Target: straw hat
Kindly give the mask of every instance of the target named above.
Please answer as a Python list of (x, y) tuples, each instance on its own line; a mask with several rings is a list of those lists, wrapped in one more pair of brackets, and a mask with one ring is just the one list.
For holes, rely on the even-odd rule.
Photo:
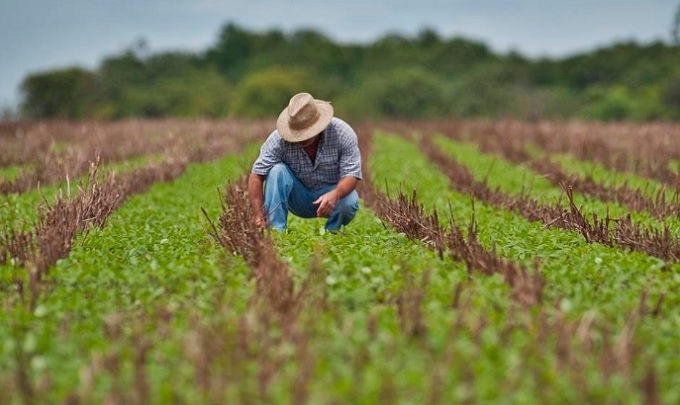
[(310, 93), (299, 93), (291, 98), (288, 107), (282, 111), (277, 120), (277, 129), (279, 134), (285, 141), (292, 142), (299, 142), (307, 140), (315, 136), (324, 130), (329, 124), (333, 116), (334, 109), (329, 102), (320, 100), (315, 100)]

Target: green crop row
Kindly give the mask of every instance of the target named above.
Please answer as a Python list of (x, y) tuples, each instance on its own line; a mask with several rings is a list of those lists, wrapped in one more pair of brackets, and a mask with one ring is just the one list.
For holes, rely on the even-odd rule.
[[(366, 211), (361, 210), (352, 224), (341, 233), (326, 233), (321, 230), (324, 221), (292, 219), (288, 232), (275, 236), (280, 256), (291, 264), (299, 279), (305, 277), (304, 271), (319, 254), (327, 296), (326, 308), (312, 308), (311, 313), (315, 327), (311, 341), (315, 370), (310, 389), (310, 403), (346, 402), (377, 403), (389, 398), (394, 403), (422, 403), (432, 399), (434, 382), (440, 377), (441, 403), (452, 401), (537, 403), (547, 399), (566, 402), (577, 401), (585, 396), (573, 390), (573, 371), (566, 372), (561, 377), (553, 372), (557, 355), (554, 333), (536, 348), (536, 316), (514, 318), (508, 287), (499, 275), (489, 276), (474, 273), (469, 280), (461, 264), (438, 260), (434, 253), (388, 229)], [(410, 337), (404, 331), (397, 303), (402, 299), (404, 290), (418, 284), (426, 271), (430, 280), (423, 288), (424, 297), (420, 307), (425, 333), (425, 338)], [(620, 390), (619, 401), (631, 394), (617, 381), (603, 382), (594, 359), (585, 368), (594, 375), (585, 398), (608, 398), (609, 390)], [(450, 307), (456, 286), (466, 285), (462, 300), (468, 303), (462, 310)], [(283, 389), (273, 402), (290, 403), (289, 391)], [(459, 322), (466, 326), (452, 334), (453, 325)], [(376, 332), (370, 332), (372, 322)]]
[[(579, 234), (551, 229), (475, 201), (474, 210), (481, 242), (511, 260), (531, 266), (536, 259), (546, 280), (544, 304), (530, 309), (519, 308), (511, 298), (511, 290), (500, 275), (468, 274), (463, 264), (440, 258), (422, 244), (392, 230), (363, 207), (349, 227), (337, 233), (323, 232), (323, 220), (303, 220), (291, 216), (289, 230), (273, 236), (280, 259), (289, 264), (297, 292), (301, 291), (314, 265), (321, 271), (320, 301), (304, 301), (300, 316), (292, 321), (292, 338), (282, 337), (285, 327), (257, 303), (252, 269), (210, 240), (201, 206), (215, 219), (221, 209), (217, 188), (246, 171), (248, 163), (231, 156), (214, 163), (188, 166), (186, 173), (174, 182), (157, 184), (143, 194), (131, 197), (109, 218), (106, 227), (78, 240), (69, 257), (55, 265), (34, 310), (17, 302), (15, 293), (6, 295), (0, 321), (0, 381), (9, 381), (25, 368), (32, 383), (41, 388), (45, 402), (63, 402), (76, 392), (85, 402), (111, 401), (113, 392), (139, 394), (147, 383), (149, 403), (288, 403), (305, 401), (309, 403), (576, 403), (642, 403), (645, 397), (637, 385), (652, 364), (664, 402), (674, 403), (680, 399), (675, 379), (680, 367), (673, 355), (678, 343), (678, 268), (646, 256), (586, 243)], [(471, 198), (451, 191), (448, 180), (418, 152), (416, 145), (391, 136), (378, 135), (370, 161), (376, 186), (388, 185), (392, 196), (401, 185), (408, 191), (415, 187), (422, 202), (444, 213), (450, 210), (462, 226), (467, 224), (473, 213)], [(642, 317), (636, 324), (633, 340), (637, 345), (629, 382), (623, 368), (604, 375), (601, 358), (589, 354), (608, 353), (608, 343), (626, 350), (628, 315), (636, 311), (643, 290), (652, 304), (665, 292), (663, 308), (657, 318)], [(592, 352), (577, 343), (586, 334), (594, 339)], [(20, 393), (0, 394), (0, 398), (22, 403)], [(566, 337), (561, 322), (577, 326)], [(223, 393), (220, 400), (206, 395), (209, 390)], [(254, 149), (242, 155), (252, 159)], [(590, 330), (590, 323), (604, 326)]]
[[(107, 227), (92, 232), (73, 249), (70, 256), (52, 269), (49, 288), (31, 313), (21, 306), (10, 307), (1, 321), (12, 326), (4, 331), (2, 361), (4, 370), (15, 370), (19, 365), (12, 354), (18, 352), (30, 354), (30, 369), (37, 381), (43, 374), (51, 377), (49, 400), (62, 401), (75, 388), (83, 385), (82, 372), (89, 369), (93, 358), (119, 353), (127, 391), (133, 378), (134, 348), (130, 342), (136, 334), (135, 318), (171, 308), (176, 315), (170, 336), (156, 342), (149, 355), (151, 363), (147, 368), (154, 398), (160, 403), (175, 400), (190, 401), (198, 395), (193, 387), (193, 369), (184, 354), (186, 338), (192, 334), (186, 313), (201, 313), (201, 322), (214, 323), (216, 318), (238, 320), (233, 314), (224, 314), (216, 304), (215, 293), (224, 296), (221, 301), (229, 301), (236, 314), (243, 313), (252, 292), (252, 284), (242, 262), (232, 262), (208, 237), (197, 207), (204, 206), (212, 217), (216, 215), (219, 201), (213, 188), (244, 170), (231, 158), (217, 164), (191, 166), (183, 177), (172, 183), (155, 185), (145, 194), (131, 198), (109, 218)], [(435, 348), (441, 353), (450, 320), (440, 316), (453, 296), (454, 287), (466, 278), (462, 265), (439, 260), (434, 253), (390, 230), (365, 211), (361, 211), (352, 227), (340, 234), (321, 233), (319, 221), (292, 221), (291, 232), (277, 236), (281, 256), (292, 263), (298, 281), (304, 277), (311, 256), (321, 251), (324, 280), (333, 310), (318, 319), (313, 344), (317, 367), (310, 395), (328, 403), (333, 398), (351, 398), (357, 378), (350, 364), (342, 361), (343, 356), (358, 356), (370, 350), (377, 357), (361, 370), (366, 382), (361, 397), (377, 401), (385, 384), (385, 372), (396, 384), (412, 391), (418, 386), (417, 394), (408, 394), (405, 398), (422, 399), (430, 380), (424, 379), (416, 384), (414, 378), (426, 371), (434, 349), (420, 350), (399, 333), (394, 301), (410, 277), (420, 277), (425, 270), (433, 270), (427, 307), (435, 312), (426, 317), (434, 327)], [(474, 304), (492, 308), (507, 300), (507, 288), (498, 277), (484, 278)], [(94, 376), (94, 399), (100, 399), (117, 381), (110, 369)], [(273, 398), (287, 398), (290, 394), (285, 370), (273, 386)], [(123, 339), (112, 340), (106, 326), (117, 316), (121, 317)], [(373, 342), (365, 331), (368, 318), (374, 318), (381, 333)], [(242, 369), (244, 386), (252, 385), (258, 376)], [(145, 333), (159, 333), (160, 325), (144, 324)], [(400, 356), (394, 356), (389, 348), (398, 344)], [(348, 336), (346, 328), (361, 328)]]
[(582, 161), (569, 154), (557, 154), (549, 156), (551, 160), (561, 165), (566, 172), (575, 174), (592, 176), (594, 180), (615, 186), (619, 186), (625, 184), (632, 188), (639, 188), (651, 196), (654, 197), (659, 190), (666, 189), (667, 193), (667, 198), (672, 198), (675, 193), (661, 183), (653, 179), (647, 178), (631, 173), (618, 172), (610, 169), (599, 163), (590, 161)]
[[(548, 159), (553, 162), (559, 164), (567, 173), (582, 176), (591, 176), (595, 181), (613, 186), (620, 186), (625, 184), (634, 189), (638, 188), (651, 197), (655, 197), (659, 191), (665, 190), (666, 199), (670, 200), (674, 198), (675, 192), (656, 180), (644, 177), (631, 172), (621, 172), (610, 169), (600, 163), (595, 161), (581, 160), (569, 153), (556, 153), (546, 154), (546, 152), (533, 144), (527, 144), (525, 147), (534, 159)], [(669, 169), (676, 172), (680, 172), (680, 166), (676, 160), (669, 161)]]
[[(600, 301), (611, 304), (620, 309), (622, 302), (612, 302), (610, 296), (603, 296), (592, 291), (584, 278), (603, 279), (603, 283), (611, 283), (610, 287), (616, 287), (617, 283), (624, 283), (630, 287), (636, 286), (628, 298), (628, 305), (636, 305), (639, 294), (644, 290), (658, 294), (671, 288), (667, 283), (673, 272), (668, 272), (663, 261), (637, 253), (629, 253), (597, 244), (587, 244), (579, 234), (556, 229), (545, 229), (542, 224), (529, 222), (517, 215), (497, 209), (476, 201), (474, 205), (475, 217), (480, 226), (479, 239), (489, 247), (495, 247), (502, 256), (529, 265), (535, 258), (543, 262), (543, 269), (547, 277), (556, 276), (548, 285), (555, 287), (562, 284), (553, 297), (559, 295), (568, 298), (574, 294), (587, 294), (577, 300), (589, 303)], [(451, 190), (448, 179), (423, 157), (412, 143), (390, 136), (378, 136), (375, 142), (375, 153), (372, 161), (374, 181), (379, 185), (387, 182), (393, 192), (402, 184), (408, 190), (416, 188), (422, 202), (444, 213), (448, 212), (450, 205), (457, 220), (462, 224), (467, 224), (473, 215), (473, 203), (470, 197)], [(509, 165), (499, 167), (489, 179), (492, 186), (498, 186), (514, 191), (521, 187), (526, 176), (519, 175), (518, 171)], [(551, 184), (544, 184), (535, 188), (537, 194), (553, 192), (556, 197), (560, 194)], [(489, 164), (470, 168), (481, 177), (487, 176)], [(494, 164), (499, 165), (504, 163), (497, 159)], [(581, 280), (574, 278), (575, 274), (581, 275)], [(468, 163), (474, 165), (476, 160), (471, 159)], [(672, 270), (678, 270), (680, 266), (675, 265)]]
[[(502, 256), (529, 266), (536, 260), (546, 281), (545, 294), (549, 305), (559, 299), (559, 305), (569, 316), (577, 319), (587, 313), (620, 325), (624, 322), (627, 314), (636, 311), (643, 293), (655, 300), (664, 295), (664, 315), (658, 319), (645, 319), (636, 331), (648, 354), (655, 358), (655, 364), (664, 375), (662, 383), (670, 398), (677, 400), (680, 394), (672, 389), (676, 382), (672, 376), (680, 370), (680, 362), (667, 360), (672, 356), (670, 349), (680, 343), (678, 308), (680, 297), (677, 293), (680, 280), (679, 265), (669, 265), (658, 259), (636, 253), (630, 253), (597, 244), (587, 244), (579, 234), (556, 229), (545, 229), (542, 224), (528, 221), (514, 214), (490, 207), (478, 201), (473, 203), (470, 197), (451, 191), (447, 178), (422, 156), (414, 144), (392, 136), (378, 135), (375, 140), (375, 152), (372, 158), (373, 180), (377, 185), (386, 184), (394, 190), (401, 185), (408, 190), (416, 187), (420, 200), (430, 207), (436, 207), (441, 213), (450, 210), (459, 222), (465, 224), (474, 216), (479, 228), (479, 238), (488, 248), (494, 248)], [(506, 168), (497, 171), (507, 181), (517, 186), (516, 173)], [(503, 181), (497, 179), (499, 187)]]
[(16, 178), (17, 175), (23, 170), (30, 170), (30, 166), (8, 166), (6, 167), (0, 167), (0, 181), (10, 181)]
[[(327, 310), (312, 309), (316, 332), (312, 338), (315, 372), (311, 383), (309, 403), (331, 403), (335, 401), (361, 403), (379, 403), (387, 385), (394, 387), (395, 403), (417, 403), (426, 400), (430, 379), (427, 375), (428, 366), (434, 362), (435, 353), (442, 354), (446, 345), (445, 332), (449, 329), (452, 315), (448, 307), (457, 285), (465, 280), (465, 269), (460, 263), (439, 260), (435, 253), (384, 226), (365, 209), (361, 209), (350, 226), (340, 233), (329, 233), (322, 230), (323, 220), (303, 220), (292, 217), (288, 231), (275, 236), (280, 257), (291, 264), (298, 279), (303, 277), (317, 254), (322, 267), (327, 299)], [(431, 273), (424, 300), (424, 322), (431, 334), (428, 342), (412, 341), (401, 331), (395, 303), (402, 292), (413, 279), (418, 284), (425, 272)], [(479, 291), (477, 305), (491, 307), (498, 302), (508, 302), (508, 289), (499, 278), (488, 278), (470, 287), (470, 291)], [(284, 391), (275, 403), (287, 403), (290, 399)], [(369, 331), (371, 322), (375, 323), (375, 335)]]
[(670, 170), (675, 172), (678, 173), (680, 172), (680, 161), (676, 160), (670, 160), (668, 167)]
[[(28, 226), (33, 223), (38, 217), (38, 206), (42, 203), (52, 204), (59, 193), (66, 195), (70, 194), (74, 195), (79, 192), (78, 186), (87, 179), (87, 174), (69, 180), (69, 182), (65, 181), (40, 187), (23, 193), (12, 193), (4, 197), (0, 201), (0, 222), (8, 224), (12, 223), (19, 227), (24, 226)], [(103, 165), (98, 170), (98, 174), (101, 179), (106, 172), (114, 171), (122, 174), (143, 166), (149, 163), (153, 163), (162, 162), (163, 156), (161, 155), (146, 156), (138, 157), (124, 161)]]
[[(212, 164), (191, 164), (184, 175), (175, 182), (155, 184), (147, 193), (129, 198), (124, 205), (111, 215), (105, 228), (93, 231), (75, 243), (69, 258), (61, 261), (51, 269), (47, 287), (33, 312), (20, 305), (9, 306), (1, 316), (1, 335), (0, 369), (15, 371), (18, 365), (13, 354), (18, 351), (29, 353), (31, 357), (30, 367), (37, 381), (43, 373), (51, 377), (50, 402), (61, 402), (83, 382), (79, 373), (97, 353), (105, 353), (117, 344), (109, 341), (104, 332), (107, 317), (119, 315), (130, 322), (125, 325), (126, 336), (132, 333), (132, 320), (140, 315), (168, 309), (177, 314), (175, 328), (186, 329), (188, 310), (211, 314), (216, 295), (237, 292), (246, 299), (250, 289), (247, 279), (248, 270), (241, 261), (225, 260), (225, 254), (208, 237), (200, 209), (204, 207), (214, 217), (220, 208), (217, 188), (244, 172), (244, 164), (239, 158), (229, 157)], [(176, 375), (172, 365), (172, 352), (165, 353), (156, 351), (153, 375), (163, 381), (157, 392), (175, 392), (172, 379)], [(99, 382), (105, 387), (108, 380), (105, 374)]]
[[(543, 203), (550, 204), (561, 202), (562, 206), (568, 207), (569, 203), (563, 190), (546, 179), (525, 165), (515, 165), (496, 155), (481, 152), (476, 144), (452, 141), (442, 136), (435, 136), (434, 141), (443, 151), (468, 168), (478, 181), (486, 181), (492, 189), (498, 189), (507, 194), (516, 195), (523, 193)], [(629, 208), (613, 203), (605, 203), (591, 196), (575, 192), (574, 201), (577, 206), (581, 207), (584, 214), (589, 217), (594, 213), (600, 218), (604, 218), (608, 214), (613, 218), (622, 218), (630, 213), (633, 219), (649, 226), (659, 227), (659, 221), (646, 213), (632, 212)], [(662, 222), (676, 234), (680, 234), (680, 222), (678, 218), (669, 217)], [(588, 163), (581, 163), (573, 169), (568, 169), (571, 165), (570, 161), (560, 160), (566, 171), (582, 174), (579, 169)], [(612, 174), (613, 178), (617, 178), (608, 170), (597, 175), (596, 180), (602, 181), (607, 174)], [(652, 181), (650, 187), (655, 187)], [(643, 180), (637, 177), (638, 182)], [(605, 170), (600, 166), (600, 170)]]

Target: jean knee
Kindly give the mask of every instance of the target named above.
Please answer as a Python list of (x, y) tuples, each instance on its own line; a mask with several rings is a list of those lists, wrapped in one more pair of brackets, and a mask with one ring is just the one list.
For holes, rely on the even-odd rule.
[(338, 211), (341, 216), (347, 218), (353, 218), (359, 208), (358, 203), (358, 196), (355, 191), (350, 194), (344, 198), (339, 201), (338, 206)]
[(288, 166), (282, 163), (278, 163), (273, 166), (270, 170), (266, 178), (266, 182), (272, 185), (283, 186), (289, 188), (293, 186), (294, 180), (294, 176), (288, 167)]
[(278, 163), (271, 167), (267, 176), (267, 180), (274, 180), (282, 177), (286, 177), (290, 176), (290, 170), (285, 164), (281, 163)]

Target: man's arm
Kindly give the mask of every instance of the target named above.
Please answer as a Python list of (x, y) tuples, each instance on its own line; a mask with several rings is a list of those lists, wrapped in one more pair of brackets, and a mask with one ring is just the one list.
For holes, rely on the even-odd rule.
[(313, 203), (318, 206), (317, 213), (317, 217), (329, 217), (338, 201), (352, 192), (361, 178), (361, 157), (357, 137), (354, 131), (348, 124), (341, 120), (337, 120), (339, 127), (340, 135), (340, 148), (339, 171), (340, 179), (335, 189), (323, 195)]
[(263, 187), (265, 176), (252, 173), (251, 172), (248, 183), (248, 189), (251, 206), (253, 210), (255, 223), (258, 226), (266, 226), (265, 219), (263, 212), (264, 197), (263, 192)]
[(271, 168), (277, 163), (281, 162), (281, 139), (277, 131), (273, 131), (262, 146), (258, 157), (254, 163), (251, 172), (248, 183), (249, 198), (253, 211), (254, 218), (253, 219), (258, 226), (266, 226), (265, 222), (266, 218), (263, 212), (264, 197), (263, 192), (263, 185), (267, 174)]
[(351, 176), (347, 176), (340, 179), (335, 189), (334, 189), (318, 198), (313, 204), (318, 205), (317, 214), (318, 217), (329, 217), (338, 201), (348, 195), (355, 189), (358, 182), (357, 178)]

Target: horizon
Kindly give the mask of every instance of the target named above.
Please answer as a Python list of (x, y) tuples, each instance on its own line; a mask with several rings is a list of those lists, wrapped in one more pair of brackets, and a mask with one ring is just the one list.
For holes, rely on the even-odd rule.
[[(466, 0), (451, 1), (429, 0), (422, 2), (380, 0), (367, 5), (351, 2), (342, 5), (302, 1), (293, 5), (261, 0), (251, 2), (202, 0), (190, 3), (180, 0), (165, 2), (154, 0), (140, 5), (131, 0), (122, 0), (118, 5), (111, 5), (101, 0), (68, 0), (57, 4), (44, 0), (10, 0), (3, 7), (9, 11), (0, 15), (0, 107), (18, 108), (20, 82), (28, 75), (47, 70), (77, 66), (92, 70), (96, 69), (104, 58), (129, 49), (142, 38), (146, 41), (150, 54), (172, 51), (201, 53), (214, 44), (221, 29), (228, 23), (232, 22), (252, 32), (260, 32), (278, 29), (288, 33), (301, 29), (315, 29), (339, 44), (367, 44), (392, 33), (410, 37), (427, 28), (435, 31), (443, 38), (459, 37), (484, 44), (495, 53), (503, 55), (514, 51), (532, 60), (543, 58), (560, 59), (620, 43), (633, 42), (644, 45), (660, 41), (669, 45), (673, 16), (679, 5), (677, 1), (666, 0), (636, 1), (600, 0), (596, 2), (577, 1), (566, 4), (557, 1), (541, 2), (530, 0), (503, 1), (499, 0), (470, 1)], [(325, 26), (313, 22), (332, 12), (335, 19), (324, 20)], [(279, 18), (283, 11), (289, 12), (285, 21)], [(582, 25), (578, 31), (572, 27)], [(49, 37), (44, 33), (53, 31)]]

